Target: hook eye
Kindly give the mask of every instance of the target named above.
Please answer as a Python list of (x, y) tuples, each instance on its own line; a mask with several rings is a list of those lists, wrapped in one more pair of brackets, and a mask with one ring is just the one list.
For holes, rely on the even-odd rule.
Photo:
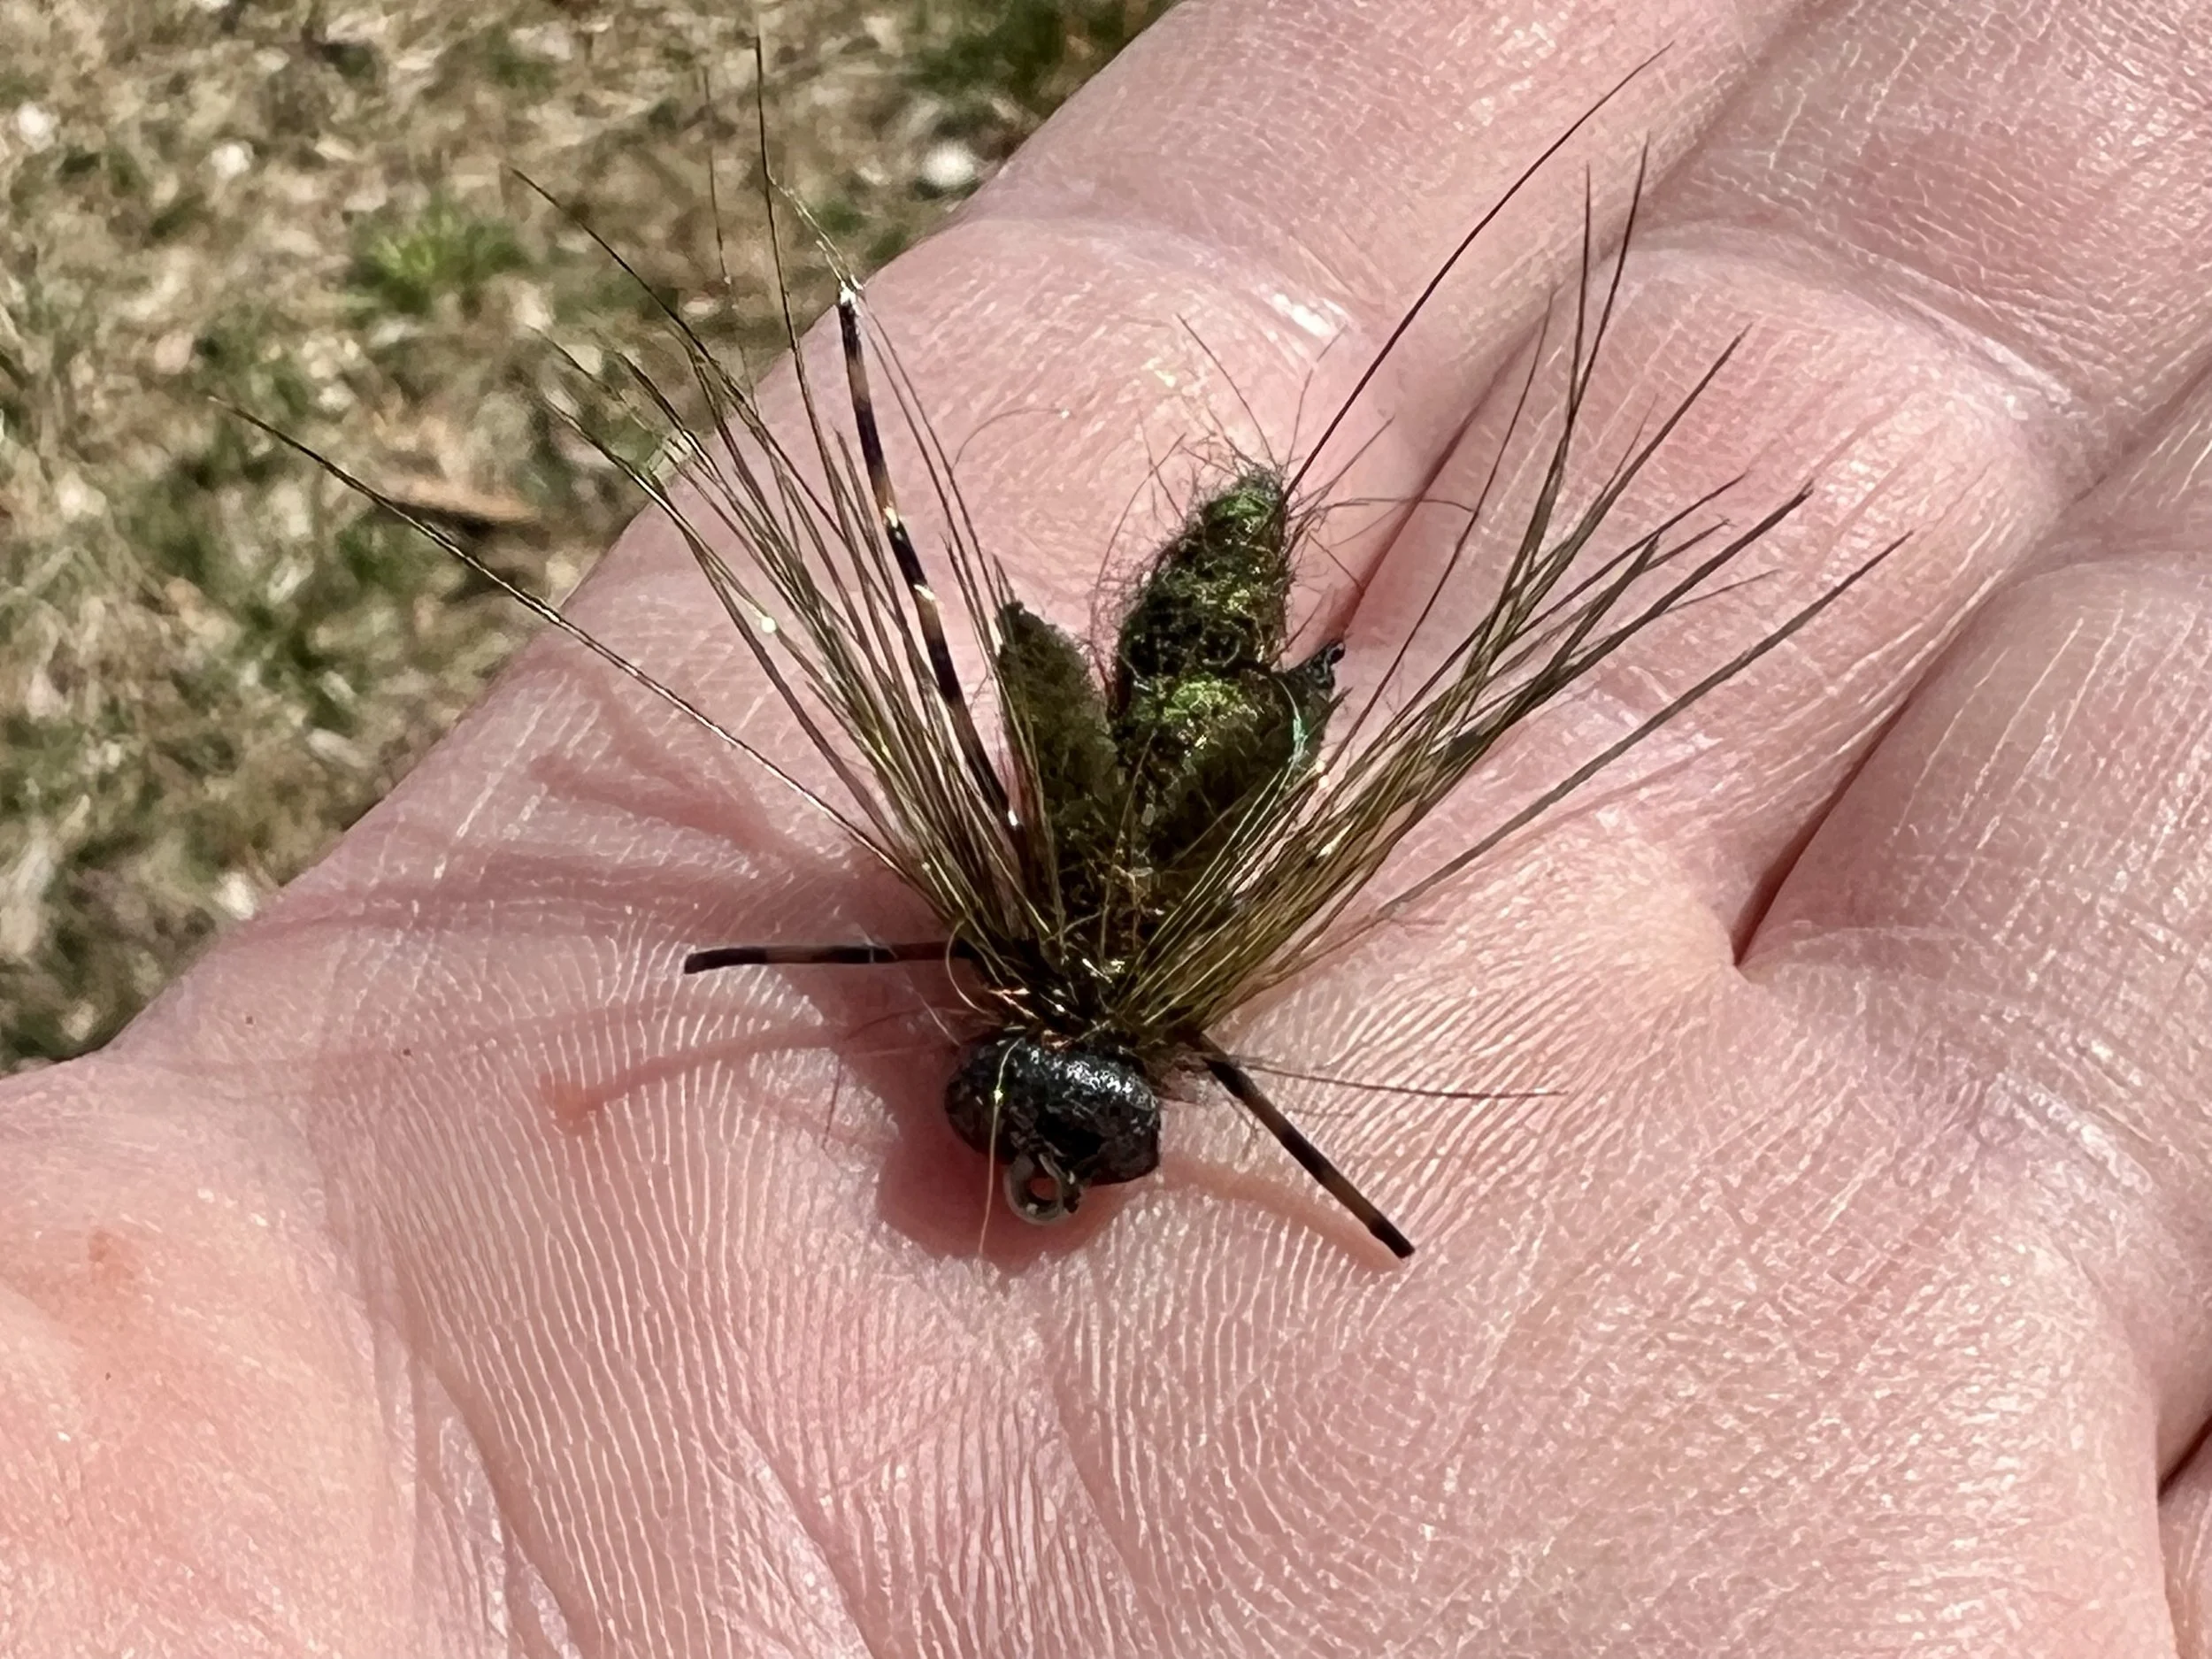
[(1002, 1178), (1004, 1196), (1010, 1208), (1021, 1218), (1034, 1225), (1050, 1225), (1065, 1219), (1078, 1209), (1083, 1189), (1081, 1183), (1057, 1168), (1049, 1159), (1022, 1152), (1007, 1164)]

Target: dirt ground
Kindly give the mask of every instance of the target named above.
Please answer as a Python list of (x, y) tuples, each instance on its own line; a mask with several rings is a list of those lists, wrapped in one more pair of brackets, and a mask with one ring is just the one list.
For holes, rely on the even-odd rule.
[[(563, 593), (635, 509), (619, 474), (548, 416), (553, 350), (662, 349), (650, 301), (516, 176), (525, 173), (592, 223), (716, 345), (766, 356), (776, 339), (758, 255), (751, 6), (638, 0), (495, 0), (462, 9), (427, 0), (345, 8), (299, 0), (0, 0), (0, 1071), (64, 1057), (103, 1042), (222, 927), (247, 917), (405, 773), (529, 630), (526, 618), (420, 540), (219, 409), (215, 398), (249, 407), (458, 530), (503, 573)], [(864, 268), (906, 246), (1158, 9), (1158, 0), (810, 0), (760, 7), (776, 171)], [(827, 297), (822, 271), (801, 266), (802, 314)], [(718, 278), (717, 214), (734, 283)]]

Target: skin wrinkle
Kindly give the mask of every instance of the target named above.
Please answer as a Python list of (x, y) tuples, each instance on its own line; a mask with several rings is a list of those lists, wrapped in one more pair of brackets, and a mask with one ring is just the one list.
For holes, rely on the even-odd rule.
[[(872, 1623), (862, 1615), (867, 1601), (864, 1591), (840, 1564), (840, 1555), (826, 1534), (828, 1514), (837, 1507), (833, 1492), (822, 1494), (810, 1503), (803, 1500), (793, 1470), (776, 1458), (754, 1432), (742, 1427), (734, 1418), (722, 1432), (724, 1438), (738, 1442), (750, 1454), (753, 1465), (768, 1471), (792, 1525), (791, 1530), (807, 1544), (825, 1581), (833, 1588), (862, 1649), (874, 1659), (881, 1659), (881, 1651), (870, 1632)], [(710, 1344), (704, 1351), (713, 1356), (718, 1352)]]
[[(469, 1379), (442, 1376), (440, 1380), (478, 1446), (513, 1444), (512, 1419), (521, 1402), (544, 1402), (544, 1409), (529, 1414), (539, 1421), (595, 1419), (585, 1372), (547, 1371), (530, 1366), (527, 1377), (509, 1373), (495, 1390), (469, 1386)], [(516, 1547), (546, 1589), (570, 1630), (590, 1631), (601, 1626), (588, 1602), (589, 1585), (577, 1584), (574, 1574), (565, 1568), (558, 1539), (565, 1528), (559, 1518), (541, 1517), (534, 1526), (527, 1521), (538, 1509), (532, 1497), (541, 1485), (526, 1475), (505, 1479), (493, 1473), (494, 1488), (502, 1517), (525, 1517), (519, 1527), (510, 1522)], [(465, 1234), (466, 1214), (457, 1210), (448, 1217), (448, 1231), (457, 1239)], [(599, 1485), (604, 1482), (606, 1467), (598, 1447), (587, 1447), (586, 1460), (599, 1470)], [(496, 1323), (497, 1309), (479, 1309), (472, 1322)], [(577, 1276), (572, 1273), (555, 1276), (554, 1284), (573, 1283)], [(557, 1291), (557, 1300), (573, 1302), (572, 1297)], [(518, 1159), (517, 1167), (530, 1168), (527, 1159)], [(481, 1393), (482, 1404), (469, 1403)], [(488, 1432), (493, 1425), (507, 1432)], [(557, 1245), (556, 1234), (545, 1242)]]
[(1168, 1626), (1149, 1591), (1149, 1578), (1141, 1571), (1118, 1522), (1118, 1509), (1105, 1501), (1100, 1484), (1081, 1448), (1083, 1440), (1071, 1431), (1075, 1417), (1070, 1413), (1062, 1382), (1055, 1376), (1047, 1376), (1044, 1386), (1054, 1421), (1060, 1425), (1062, 1441), (1070, 1449), (1066, 1461), (1075, 1477), (1076, 1487), (1109, 1544), (1112, 1559), (1121, 1571), (1126, 1602), (1139, 1612), (1156, 1641), (1166, 1635)]
[[(523, 1564), (550, 1601), (567, 1630), (591, 1630), (595, 1623), (589, 1608), (578, 1602), (575, 1591), (564, 1588), (572, 1576), (561, 1570), (544, 1527), (510, 1518), (531, 1517), (534, 1507), (527, 1498), (532, 1488), (523, 1476), (511, 1481), (498, 1474), (496, 1462), (487, 1457), (482, 1463), (486, 1483), (493, 1494), (507, 1555)], [(454, 1402), (455, 1417), (468, 1432), (472, 1448), (498, 1443), (488, 1440), (475, 1425), (451, 1379), (437, 1375), (438, 1385)], [(503, 1484), (510, 1488), (503, 1496)]]
[[(430, 1397), (435, 1379), (425, 1367), (409, 1366), (403, 1375), (408, 1396), (409, 1508), (418, 1527), (408, 1594), (420, 1621), (449, 1603), (463, 1610), (459, 1617), (440, 1619), (437, 1648), (458, 1653), (465, 1631), (479, 1632), (485, 1638), (478, 1651), (498, 1648), (514, 1630), (514, 1610), (503, 1605), (517, 1559), (508, 1530), (498, 1524), (476, 1445), (448, 1400)], [(428, 1647), (431, 1639), (418, 1628), (416, 1647)], [(495, 1512), (488, 1523), (481, 1520), (488, 1508)]]
[[(2016, 748), (2012, 741), (2024, 726), (2033, 720), (2039, 733), (2028, 757), (2008, 769), (2018, 774), (2032, 771), (2035, 752), (2046, 752), (2059, 734), (2051, 730), (2048, 717), (2036, 718), (2039, 696), (2053, 681), (2073, 643), (2081, 637), (2082, 628), (2078, 624), (2065, 634), (2047, 664), (2028, 684), (1994, 742), (1987, 746), (1988, 759), (1969, 782), (1969, 795), (1977, 798), (1996, 794), (1993, 775)], [(2059, 722), (2060, 730), (2075, 726), (2085, 689), (2078, 680), (2072, 702)], [(1976, 854), (1986, 853), (1999, 828), (1993, 820), (1986, 825), (1972, 846)], [(2002, 933), (2017, 932), (2020, 910), (2016, 908), (2003, 918)]]
[[(591, 1286), (616, 1280), (618, 1275), (592, 1262), (610, 1247), (593, 1240), (573, 1238), (573, 1229), (557, 1229), (552, 1236), (573, 1245), (565, 1254), (573, 1269), (564, 1281), (567, 1316), (577, 1326), (593, 1328), (604, 1348), (649, 1365), (664, 1347), (654, 1340), (655, 1282), (660, 1276), (658, 1263), (646, 1251), (638, 1252), (645, 1277), (638, 1295), (608, 1307), (593, 1295)], [(680, 1486), (672, 1491), (664, 1440), (657, 1444), (653, 1415), (620, 1373), (597, 1377), (594, 1415), (611, 1425), (608, 1475), (625, 1468), (642, 1476), (656, 1510), (686, 1509), (691, 1495)], [(625, 1560), (638, 1574), (638, 1592), (618, 1600), (676, 1607), (685, 1619), (692, 1618), (696, 1601), (681, 1565), (659, 1549), (649, 1549)], [(774, 1491), (781, 1495), (787, 1509), (795, 1508), (787, 1483), (772, 1463), (766, 1463)], [(609, 1490), (620, 1484), (603, 1474), (595, 1486)], [(550, 1201), (543, 1203), (549, 1216), (558, 1216), (564, 1207)], [(604, 1329), (612, 1319), (616, 1333)]]

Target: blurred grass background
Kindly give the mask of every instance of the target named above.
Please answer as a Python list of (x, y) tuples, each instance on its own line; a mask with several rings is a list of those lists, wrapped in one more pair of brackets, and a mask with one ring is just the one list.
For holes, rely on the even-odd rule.
[[(751, 110), (753, 6), (662, 0), (396, 0), (350, 9), (304, 0), (0, 0), (0, 1071), (66, 1057), (104, 1042), (222, 926), (247, 917), (392, 786), (455, 719), (529, 628), (514, 610), (413, 536), (212, 407), (211, 393), (257, 410), (465, 534), (495, 566), (540, 588), (565, 592), (635, 509), (626, 486), (548, 413), (550, 341), (585, 354), (604, 343), (653, 357), (663, 345), (651, 305), (576, 231), (511, 176), (518, 169), (581, 211), (709, 341), (765, 357), (778, 336), (762, 271)], [(905, 247), (1171, 0), (803, 0), (758, 8), (772, 52), (765, 93), (778, 173), (864, 269)], [(829, 297), (826, 273), (800, 250), (798, 310), (810, 317)], [(733, 286), (718, 280), (717, 201)]]

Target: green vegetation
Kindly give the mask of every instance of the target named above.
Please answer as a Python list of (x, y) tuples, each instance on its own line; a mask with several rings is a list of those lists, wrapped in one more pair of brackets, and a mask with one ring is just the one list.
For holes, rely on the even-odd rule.
[(524, 267), (526, 260), (512, 227), (502, 219), (474, 217), (442, 196), (434, 196), (420, 211), (401, 219), (388, 213), (365, 219), (357, 230), (349, 282), (365, 301), (406, 317), (426, 318), (440, 302), (449, 299), (472, 314), (480, 303), (486, 285), (496, 277)]
[[(634, 508), (618, 478), (540, 417), (549, 346), (600, 340), (648, 357), (664, 349), (650, 305), (513, 174), (537, 180), (626, 251), (710, 342), (762, 351), (776, 338), (766, 294), (719, 288), (709, 158), (741, 290), (755, 163), (733, 110), (750, 88), (749, 16), (715, 0), (495, 0), (488, 10), (402, 0), (345, 16), (312, 0), (223, 7), (45, 0), (0, 12), (0, 1071), (79, 1053), (109, 1037), (219, 928), (249, 914), (382, 795), (465, 708), (527, 627), (426, 547), (217, 409), (211, 397), (252, 408), (471, 536), (485, 556), (544, 588), (571, 586)], [(925, 231), (943, 206), (925, 158), (949, 141), (995, 159), (1160, 7), (964, 0), (886, 14), (851, 0), (764, 7), (777, 170), (860, 261), (879, 263)], [(800, 259), (801, 307), (818, 308), (827, 277)]]

